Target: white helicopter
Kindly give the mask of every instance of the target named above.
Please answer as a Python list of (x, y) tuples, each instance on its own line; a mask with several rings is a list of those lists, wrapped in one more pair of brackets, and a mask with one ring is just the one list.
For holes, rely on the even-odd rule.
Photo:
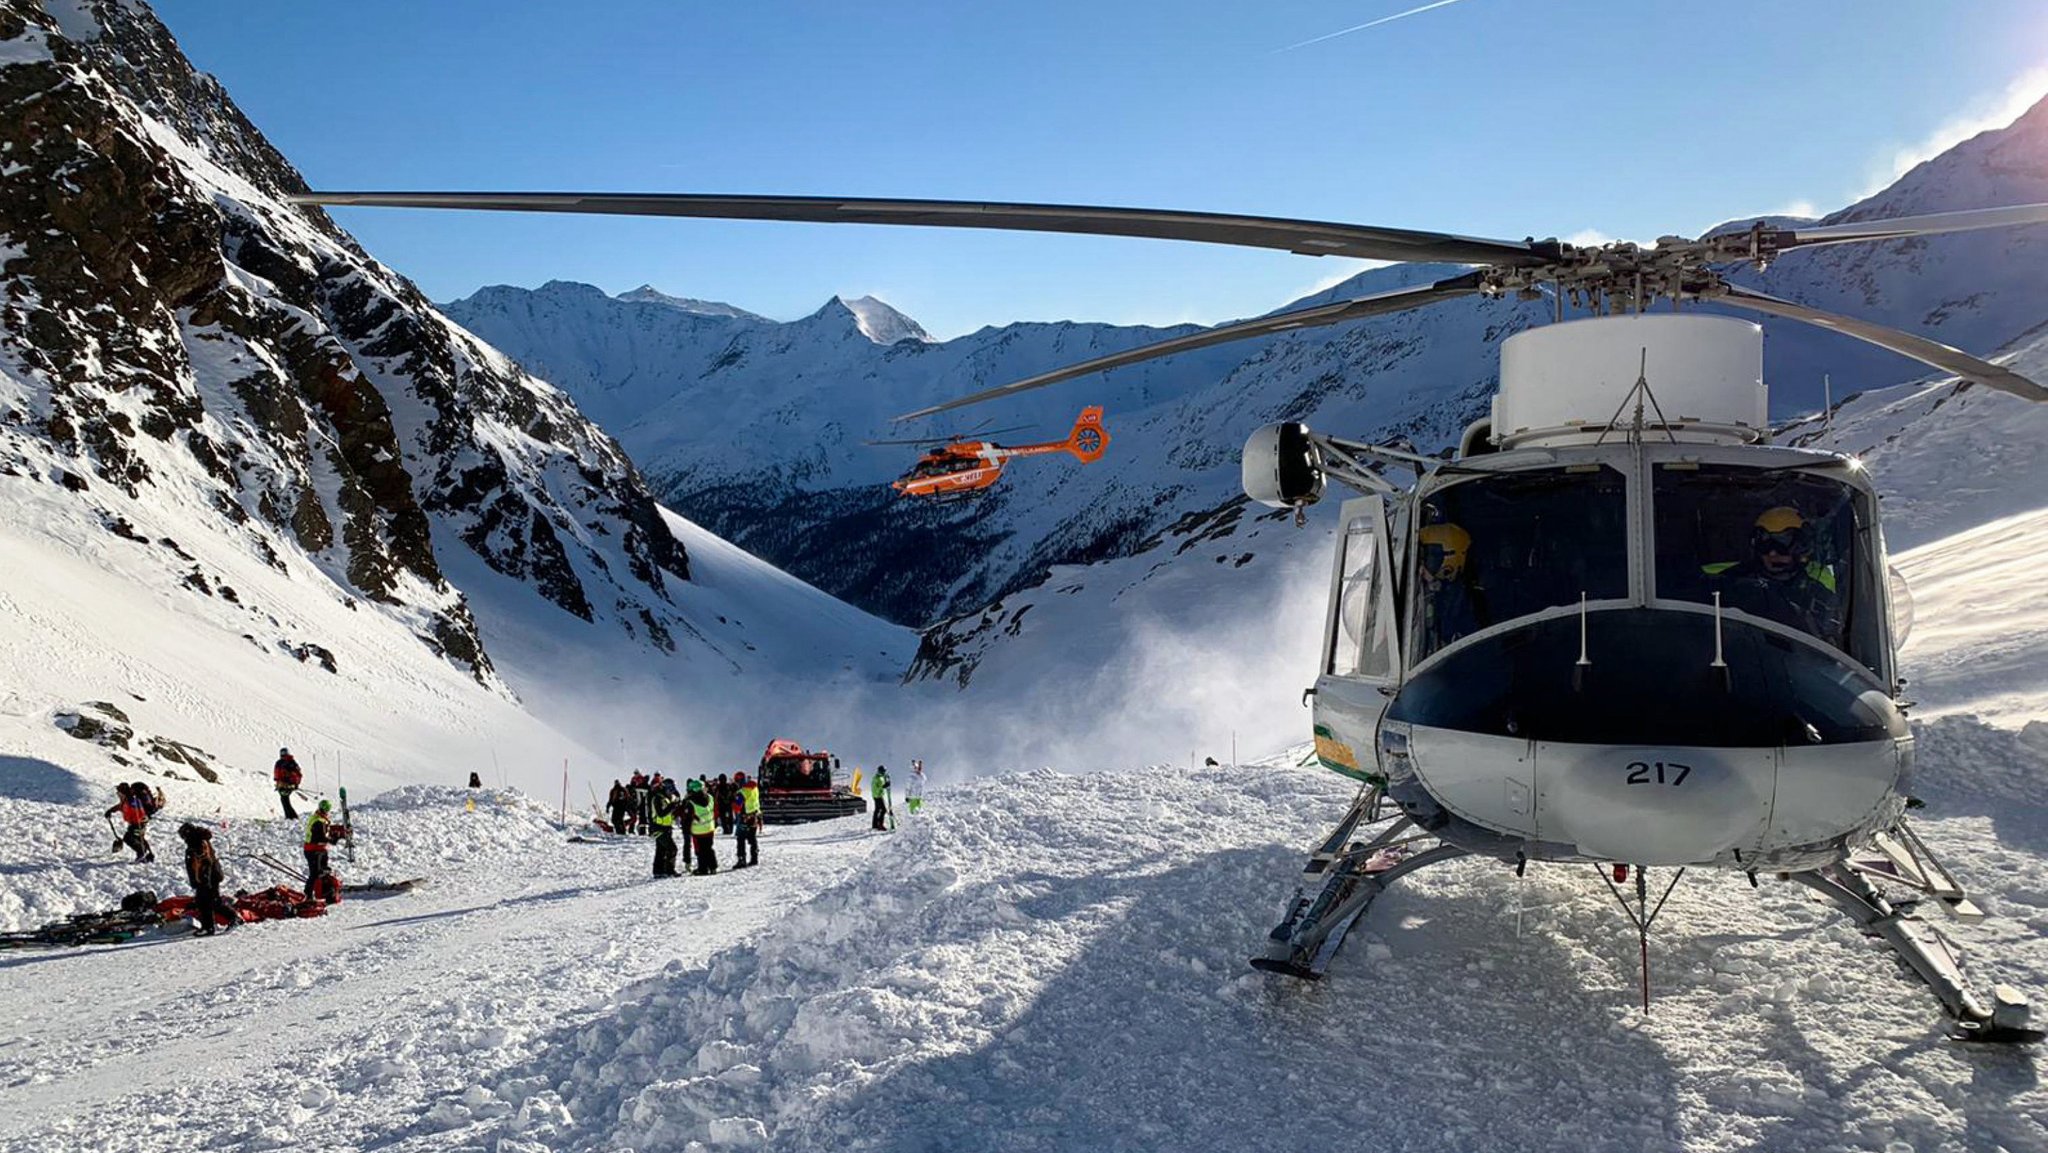
[[(1363, 782), (1353, 806), (1318, 847), (1257, 968), (1319, 978), (1372, 900), (1399, 876), (1461, 856), (1597, 866), (1642, 938), (1644, 1008), (1648, 1010), (1648, 929), (1687, 867), (1714, 867), (1793, 880), (1822, 893), (1899, 955), (1936, 993), (1959, 1040), (2038, 1041), (2024, 994), (1999, 985), (1988, 1001), (1968, 986), (1953, 945), (1876, 882), (1912, 889), (1962, 919), (1982, 915), (1907, 823), (1914, 754), (1895, 657), (1911, 615), (1903, 584), (1888, 567), (1875, 491), (1855, 458), (1771, 444), (1758, 324), (1679, 309), (1706, 300), (1830, 328), (1986, 386), (2040, 402), (2048, 390), (2014, 372), (1930, 340), (1762, 294), (1726, 281), (1722, 269), (1766, 264), (1794, 249), (2048, 222), (2048, 204), (1811, 226), (1772, 226), (1592, 247), (1261, 217), (1119, 208), (964, 202), (669, 194), (316, 192), (294, 198), (307, 205), (476, 209), (943, 226), (1176, 239), (1375, 259), (1475, 265), (1432, 284), (1249, 320), (1089, 361), (905, 414), (907, 420), (1178, 352), (1472, 296), (1553, 297), (1558, 321), (1504, 342), (1498, 396), (1449, 458), (1342, 439), (1288, 423), (1254, 430), (1242, 452), (1245, 493), (1300, 517), (1333, 479), (1363, 494), (1344, 503), (1313, 717), (1321, 765)], [(1654, 903), (1647, 868), (1673, 870)], [(1596, 315), (1564, 322), (1567, 297)]]

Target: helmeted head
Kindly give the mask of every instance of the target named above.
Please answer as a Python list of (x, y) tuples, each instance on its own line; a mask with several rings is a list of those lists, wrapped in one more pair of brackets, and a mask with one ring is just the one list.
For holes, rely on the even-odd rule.
[(748, 782), (748, 777), (745, 772), (741, 771), (735, 773), (733, 779), (735, 784), (744, 785)]
[(118, 796), (125, 798), (131, 795), (132, 790), (130, 785), (126, 782), (117, 782), (116, 788)]
[(1797, 573), (1809, 555), (1809, 541), (1806, 521), (1794, 507), (1776, 506), (1759, 514), (1753, 523), (1751, 542), (1752, 552), (1766, 576), (1775, 580), (1789, 579)]
[(703, 781), (699, 779), (693, 779), (688, 782), (688, 791), (693, 794), (702, 794), (705, 790), (705, 785)]
[(329, 813), (332, 807), (330, 801), (323, 799), (317, 803), (317, 812), (324, 814)]
[(281, 747), (278, 752), (279, 757), (289, 757), (291, 754), (289, 748), (285, 747)]
[(1462, 575), (1471, 543), (1471, 535), (1459, 525), (1447, 522), (1424, 526), (1418, 534), (1422, 571), (1426, 579), (1438, 581), (1456, 580)]

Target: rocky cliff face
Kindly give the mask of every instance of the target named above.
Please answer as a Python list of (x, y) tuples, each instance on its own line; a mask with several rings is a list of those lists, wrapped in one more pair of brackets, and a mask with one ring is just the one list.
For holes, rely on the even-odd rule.
[[(441, 317), (410, 283), (378, 264), (321, 214), (288, 207), (280, 198), (305, 184), (210, 78), (191, 69), (166, 29), (142, 6), (122, 0), (0, 0), (0, 413), (0, 474), (68, 489), (114, 531), (162, 551), (165, 565), (185, 564), (163, 526), (227, 533), (275, 568), (407, 621), (420, 639), (488, 685), (496, 681), (471, 608), (444, 572), (455, 549), (534, 591), (559, 612), (669, 648), (672, 583), (688, 579), (688, 562), (627, 456), (566, 397)], [(186, 585), (197, 595), (232, 595), (196, 567)]]

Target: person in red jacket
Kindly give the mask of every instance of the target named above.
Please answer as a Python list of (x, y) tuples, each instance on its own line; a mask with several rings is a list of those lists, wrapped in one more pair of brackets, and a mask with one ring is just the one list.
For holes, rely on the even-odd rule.
[(130, 785), (123, 783), (117, 786), (118, 802), (107, 811), (107, 815), (119, 814), (126, 825), (126, 830), (119, 843), (135, 851), (136, 864), (154, 861), (153, 851), (146, 838), (146, 829), (149, 819), (148, 810), (143, 799), (137, 796)]
[(273, 780), (286, 819), (298, 819), (291, 801), (292, 794), (300, 785), (304, 775), (288, 748), (280, 748), (278, 760), (274, 763)]

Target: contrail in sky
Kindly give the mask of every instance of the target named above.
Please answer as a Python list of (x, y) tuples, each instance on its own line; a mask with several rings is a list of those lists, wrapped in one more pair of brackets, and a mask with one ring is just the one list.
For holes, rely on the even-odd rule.
[(1432, 0), (1432, 2), (1400, 12), (1274, 50), (1276, 52), (1289, 51), (1371, 28), (1456, 3), (1461, 0)]

